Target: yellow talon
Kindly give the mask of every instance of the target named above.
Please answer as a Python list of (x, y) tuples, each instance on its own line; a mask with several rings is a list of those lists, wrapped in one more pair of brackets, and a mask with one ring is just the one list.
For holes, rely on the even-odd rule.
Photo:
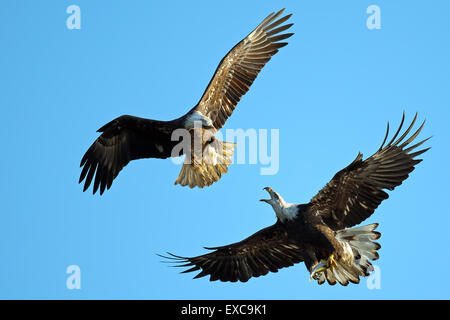
[(332, 269), (337, 266), (337, 263), (334, 257), (334, 254), (331, 254), (327, 261), (327, 265), (326, 263), (327, 268), (331, 268)]
[(318, 276), (321, 272), (325, 272), (328, 269), (332, 269), (336, 267), (337, 263), (335, 259), (334, 254), (331, 254), (326, 263), (322, 263), (316, 264), (318, 265), (314, 267), (310, 274), (310, 281), (312, 281), (313, 277), (316, 281), (318, 277)]

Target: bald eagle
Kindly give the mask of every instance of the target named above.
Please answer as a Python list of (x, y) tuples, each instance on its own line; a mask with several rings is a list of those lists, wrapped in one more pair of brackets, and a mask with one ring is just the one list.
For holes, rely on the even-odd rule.
[[(101, 134), (86, 152), (81, 161), (80, 167), (83, 167), (79, 180), (79, 184), (85, 179), (83, 192), (87, 190), (94, 178), (93, 194), (99, 189), (101, 194), (110, 187), (121, 170), (132, 160), (147, 158), (158, 158), (163, 159), (186, 155), (185, 161), (175, 184), (192, 187), (208, 186), (217, 181), (228, 170), (234, 150), (235, 144), (215, 139), (214, 134), (225, 124), (243, 95), (247, 92), (263, 67), (279, 49), (288, 43), (281, 41), (290, 37), (294, 33), (282, 33), (294, 24), (282, 24), (290, 18), (291, 14), (279, 18), (284, 9), (266, 17), (251, 33), (231, 49), (219, 64), (203, 95), (197, 105), (181, 117), (170, 121), (159, 121), (123, 115), (106, 124), (98, 130)], [(191, 138), (186, 148), (174, 152), (179, 142), (172, 136), (177, 129), (185, 130)], [(195, 148), (195, 140), (200, 147)]]
[(370, 260), (376, 260), (379, 256), (377, 252), (380, 246), (376, 241), (382, 235), (376, 230), (378, 223), (354, 227), (372, 215), (374, 211), (388, 195), (384, 190), (392, 190), (403, 182), (414, 169), (415, 165), (423, 160), (415, 158), (425, 152), (430, 148), (411, 152), (430, 138), (411, 146), (411, 142), (415, 139), (422, 129), (425, 122), (410, 137), (406, 139), (417, 118), (417, 113), (408, 129), (398, 138), (405, 119), (404, 113), (399, 128), (389, 143), (385, 144), (389, 131), (389, 123), (384, 141), (376, 153), (365, 160), (360, 152), (352, 163), (337, 173), (325, 187), (307, 204), (287, 203), (279, 193), (268, 187), (264, 188), (270, 195), (270, 199), (261, 199), (273, 207), (277, 220), (275, 224), (259, 231), (242, 241), (221, 247), (205, 248), (215, 251), (195, 257), (184, 257), (171, 254), (163, 257), (181, 267), (189, 267), (185, 272), (201, 271), (194, 278), (210, 275), (210, 281), (218, 280), (234, 282), (238, 281), (245, 282), (251, 278), (265, 275), (269, 272), (276, 272), (282, 268), (291, 266), (297, 263), (304, 262), (310, 274), (310, 279), (315, 278), (320, 285), (326, 281), (331, 285), (338, 283), (345, 286), (350, 282), (359, 284), (360, 276), (367, 276), (372, 268)]

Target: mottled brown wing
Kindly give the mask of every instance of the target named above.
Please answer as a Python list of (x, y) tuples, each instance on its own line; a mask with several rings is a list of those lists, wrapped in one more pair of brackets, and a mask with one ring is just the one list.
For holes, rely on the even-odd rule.
[(292, 26), (292, 23), (277, 27), (290, 18), (291, 14), (283, 17), (277, 20), (284, 10), (284, 9), (276, 13), (272, 13), (261, 22), (256, 29), (229, 51), (229, 52), (222, 60), (217, 68), (215, 73), (199, 102), (194, 109), (209, 117), (217, 130), (221, 128), (233, 111), (243, 95), (247, 92), (260, 71), (273, 55), (277, 53), (279, 48), (287, 45), (287, 42), (278, 42), (290, 37), (293, 33), (278, 34)]
[(93, 190), (94, 195), (100, 187), (100, 194), (111, 187), (112, 183), (124, 166), (125, 166), (132, 160), (147, 158), (167, 158), (171, 156), (173, 144), (170, 137), (171, 129), (170, 122), (164, 122), (130, 116), (125, 115), (115, 119), (102, 127), (97, 131), (102, 133), (89, 148), (81, 160), (80, 167), (83, 167), (79, 181), (80, 184), (86, 178), (83, 191), (87, 190), (95, 175)]
[(251, 278), (265, 275), (269, 272), (277, 272), (280, 268), (288, 267), (303, 261), (302, 255), (302, 251), (296, 242), (290, 239), (287, 232), (280, 225), (278, 221), (276, 224), (261, 230), (243, 241), (225, 246), (213, 248), (205, 248), (214, 251), (210, 253), (195, 257), (183, 257), (174, 255), (169, 253), (170, 256), (161, 256), (172, 261), (178, 263), (177, 267), (192, 267), (182, 272), (183, 273), (201, 270), (194, 278), (198, 278), (210, 275), (210, 281), (218, 280), (235, 282), (237, 281), (246, 282)]
[(429, 148), (419, 150), (415, 152), (411, 152), (430, 138), (424, 140), (412, 146), (409, 144), (415, 139), (425, 125), (425, 120), (417, 131), (404, 141), (417, 119), (417, 113), (408, 129), (395, 141), (402, 128), (405, 118), (404, 114), (398, 130), (389, 143), (385, 145), (389, 132), (389, 123), (385, 138), (380, 148), (374, 155), (363, 161), (360, 153), (351, 164), (336, 174), (333, 178), (311, 201), (311, 210), (322, 217), (331, 228), (340, 229), (358, 224), (368, 218), (380, 204), (384, 200), (390, 196), (383, 190), (392, 190), (406, 180), (416, 164), (423, 160), (415, 158), (428, 150)]

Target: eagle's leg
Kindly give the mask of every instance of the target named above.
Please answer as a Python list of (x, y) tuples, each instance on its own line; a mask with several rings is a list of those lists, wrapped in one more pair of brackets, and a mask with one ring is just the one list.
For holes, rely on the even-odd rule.
[(325, 263), (320, 263), (315, 266), (311, 271), (310, 276), (310, 280), (313, 279), (317, 280), (318, 276), (320, 273), (325, 271), (328, 269), (333, 269), (337, 265), (334, 254), (331, 254), (327, 260), (327, 262)]
[(327, 265), (326, 263), (327, 268), (329, 268), (334, 269), (332, 268), (336, 267), (337, 263), (335, 259), (335, 258), (334, 254), (331, 254), (327, 261)]

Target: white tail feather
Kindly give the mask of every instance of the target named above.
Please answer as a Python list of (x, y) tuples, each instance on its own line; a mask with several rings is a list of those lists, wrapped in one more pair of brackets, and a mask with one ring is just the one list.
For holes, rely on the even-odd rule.
[[(336, 234), (336, 238), (344, 247), (346, 258), (336, 261), (336, 266), (332, 269), (330, 268), (318, 275), (317, 279), (319, 284), (324, 283), (326, 279), (331, 286), (338, 282), (343, 285), (348, 285), (348, 282), (359, 283), (359, 277), (369, 275), (371, 264), (369, 260), (376, 260), (379, 256), (377, 251), (382, 247), (379, 244), (373, 241), (380, 238), (381, 234), (373, 230), (377, 229), (378, 223), (368, 225), (340, 230)], [(320, 263), (324, 263), (326, 261), (320, 261)]]
[(190, 157), (186, 157), (185, 162), (182, 167), (179, 175), (174, 184), (179, 184), (183, 186), (188, 186), (192, 188), (196, 186), (200, 188), (210, 185), (219, 180), (223, 174), (224, 174), (228, 171), (228, 167), (231, 163), (234, 150), (236, 144), (222, 141), (215, 139), (210, 143), (205, 145), (203, 149), (203, 155), (200, 162), (196, 161)]

